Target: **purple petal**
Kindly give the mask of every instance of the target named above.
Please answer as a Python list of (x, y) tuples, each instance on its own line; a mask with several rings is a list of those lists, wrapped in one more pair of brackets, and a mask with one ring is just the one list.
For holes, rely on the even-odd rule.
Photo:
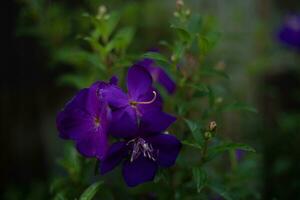
[(99, 94), (99, 89), (104, 84), (101, 82), (97, 82), (89, 88), (81, 90), (66, 106), (64, 110), (59, 113), (57, 117), (57, 127), (59, 131), (61, 137), (65, 139), (71, 139), (76, 141), (79, 152), (88, 157), (92, 157), (97, 156), (100, 160), (104, 156), (108, 146), (107, 135), (107, 131), (111, 116), (110, 115), (110, 110), (105, 100)]
[(110, 106), (111, 106), (114, 108), (120, 108), (125, 106), (129, 104), (128, 98), (127, 94), (122, 91), (122, 89), (117, 86), (113, 85), (110, 85), (105, 88), (101, 90), (101, 92), (104, 98), (106, 99)]
[(92, 133), (94, 132), (84, 135), (86, 136), (82, 138), (78, 141), (77, 142), (76, 146), (78, 151), (84, 156), (87, 157), (96, 157), (101, 160), (103, 159), (107, 151), (108, 147), (108, 141), (106, 131), (100, 128), (98, 132), (97, 130), (97, 133)]
[(100, 164), (100, 172), (102, 175), (110, 171), (116, 167), (122, 160), (123, 159), (128, 155), (128, 151), (127, 147), (126, 142), (117, 142), (113, 144), (112, 144), (107, 153), (104, 159)]
[(118, 78), (116, 76), (112, 76), (110, 80), (109, 79), (109, 84), (116, 85), (118, 85)]
[(65, 106), (64, 110), (59, 113), (56, 120), (57, 128), (59, 131), (60, 137), (64, 138), (65, 139), (78, 139), (83, 135), (88, 132), (90, 132), (93, 127), (93, 118), (91, 114), (87, 111), (86, 106), (90, 106), (86, 103), (89, 90), (88, 89), (84, 89), (80, 91), (79, 91), (75, 97), (70, 101)]
[(110, 126), (109, 132), (112, 136), (116, 137), (125, 138), (130, 138), (134, 137), (137, 133), (138, 129), (138, 122), (137, 115), (135, 109), (130, 106), (125, 107), (127, 108), (123, 108), (112, 112), (112, 120)]
[(175, 92), (176, 88), (176, 84), (175, 83), (166, 72), (162, 68), (151, 65), (149, 65), (144, 67), (148, 70), (152, 77), (154, 81), (159, 83), (163, 86), (164, 86), (167, 91), (171, 94)]
[(156, 135), (148, 138), (147, 141), (149, 141), (152, 145), (155, 150), (158, 150), (158, 156), (157, 161), (160, 166), (165, 167), (169, 167), (175, 164), (176, 159), (180, 151), (182, 145), (181, 144), (181, 143), (175, 136), (167, 134), (158, 134)]
[(136, 100), (141, 96), (147, 93), (149, 90), (152, 84), (152, 79), (150, 75), (147, 70), (138, 66), (134, 66), (130, 68), (129, 67), (127, 78), (127, 84), (128, 92), (132, 100)]
[[(147, 112), (154, 110), (162, 110), (163, 106), (163, 101), (159, 93), (156, 89), (152, 88), (150, 88), (148, 92), (144, 95), (140, 97), (137, 101), (140, 102), (148, 102), (152, 100), (155, 96), (155, 101), (149, 104), (138, 104), (137, 107), (139, 111), (142, 115)], [(155, 93), (155, 94), (153, 93), (154, 91)]]
[(141, 121), (141, 129), (145, 132), (147, 132), (156, 133), (165, 131), (176, 119), (176, 118), (170, 115), (159, 110), (154, 110), (152, 111), (147, 112), (142, 116)]
[(295, 15), (291, 15), (287, 17), (285, 22), (282, 26), (278, 34), (279, 39), (281, 42), (286, 44), (300, 49), (300, 16)]
[(126, 183), (129, 187), (133, 187), (137, 185), (145, 182), (152, 181), (154, 178), (158, 167), (156, 163), (153, 161), (143, 156), (139, 156), (139, 158), (138, 158), (132, 162), (128, 160), (123, 164), (123, 168), (122, 172)]
[(56, 120), (57, 128), (59, 132), (59, 136), (64, 139), (71, 139), (75, 140), (80, 138), (87, 132), (91, 131), (91, 130), (93, 126), (93, 122), (89, 114), (83, 111), (78, 109), (74, 109), (67, 112), (68, 111), (63, 111), (59, 113)]
[(144, 59), (139, 61), (134, 64), (135, 66), (146, 67), (154, 64), (154, 60), (147, 58)]

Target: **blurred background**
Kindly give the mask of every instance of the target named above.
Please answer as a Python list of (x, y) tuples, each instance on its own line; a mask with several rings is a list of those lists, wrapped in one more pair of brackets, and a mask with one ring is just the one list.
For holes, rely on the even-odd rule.
[[(2, 199), (42, 199), (47, 197), (48, 183), (53, 175), (59, 170), (56, 164), (56, 158), (62, 155), (63, 142), (58, 138), (55, 122), (56, 114), (77, 89), (66, 85), (59, 77), (63, 74), (71, 71), (72, 63), (64, 62), (64, 49), (78, 43), (78, 34), (86, 32), (88, 28), (81, 14), (87, 12), (96, 13), (99, 5), (104, 4), (109, 10), (122, 9), (121, 23), (135, 27), (135, 36), (129, 50), (142, 52), (153, 47), (162, 39), (167, 38), (170, 33), (169, 22), (175, 9), (174, 0), (111, 0), (107, 1), (91, 0), (10, 0), (9, 27), (10, 34), (7, 39), (8, 47), (5, 54), (7, 61), (2, 67), (3, 71), (1, 79), (1, 142), (0, 172), (1, 182), (0, 188)], [(300, 199), (300, 111), (300, 48), (285, 43), (278, 38), (278, 33), (288, 17), (296, 14), (300, 15), (300, 0), (186, 0), (185, 2), (194, 12), (211, 17), (221, 35), (219, 42), (210, 57), (216, 57), (231, 77), (232, 95), (245, 100), (258, 109), (258, 114), (245, 116), (229, 115), (224, 119), (225, 132), (231, 139), (250, 144), (256, 148), (258, 154), (248, 159), (253, 175), (251, 182), (255, 187), (260, 199)], [(300, 22), (296, 28), (300, 29)], [(79, 58), (76, 62), (81, 62)]]

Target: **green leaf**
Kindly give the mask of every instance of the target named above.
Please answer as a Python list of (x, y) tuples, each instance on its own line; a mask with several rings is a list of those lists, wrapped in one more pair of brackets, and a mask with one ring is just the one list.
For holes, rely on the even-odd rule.
[(67, 181), (66, 182), (66, 178), (59, 177), (55, 179), (54, 179), (51, 184), (50, 186), (50, 190), (49, 188), (51, 194), (55, 194), (57, 192), (61, 189), (63, 188)]
[[(131, 42), (134, 35), (134, 31), (133, 28), (127, 27), (118, 31), (115, 36), (111, 42), (113, 43), (112, 47), (119, 51), (126, 50), (126, 49), (129, 45)], [(108, 49), (109, 51), (112, 49)]]
[(255, 149), (250, 146), (246, 144), (238, 143), (233, 143), (229, 142), (227, 143), (221, 144), (213, 147), (209, 149), (209, 154), (208, 152), (207, 160), (210, 160), (220, 155), (226, 151), (232, 150), (236, 150), (238, 149), (251, 152), (256, 152)]
[(117, 12), (113, 12), (109, 14), (109, 18), (101, 22), (97, 28), (99, 28), (99, 29), (102, 34), (103, 40), (106, 41), (107, 41), (109, 37), (110, 37), (112, 33), (115, 29), (120, 19), (120, 14)]
[(217, 43), (218, 39), (220, 38), (220, 34), (216, 32), (210, 32), (206, 34), (198, 36), (198, 46), (200, 50), (200, 52), (204, 55), (205, 55), (212, 50)]
[(206, 84), (200, 83), (196, 83), (198, 84), (189, 84), (188, 86), (192, 88), (197, 90), (195, 94), (196, 97), (204, 97), (209, 95), (209, 88)]
[(223, 71), (208, 67), (204, 67), (206, 68), (202, 68), (200, 71), (200, 75), (207, 76), (216, 76), (227, 79), (230, 79), (229, 75), (227, 74)]
[(65, 146), (64, 153), (64, 158), (58, 160), (58, 164), (64, 168), (69, 174), (72, 178), (77, 179), (81, 170), (81, 164), (80, 160), (79, 155), (75, 149), (73, 145), (69, 144)]
[(233, 200), (232, 196), (229, 193), (225, 188), (218, 184), (214, 183), (211, 183), (207, 186), (209, 186), (209, 188), (221, 196), (226, 200)]
[(246, 104), (242, 102), (236, 102), (225, 106), (223, 109), (223, 111), (227, 112), (230, 111), (245, 111), (255, 113), (257, 113), (257, 110), (253, 107)]
[(193, 179), (196, 183), (197, 192), (200, 193), (202, 189), (206, 186), (208, 178), (207, 179), (207, 174), (203, 169), (199, 168), (195, 168), (192, 170), (193, 174)]
[(201, 127), (199, 123), (191, 120), (185, 119), (184, 120), (185, 122), (188, 126), (197, 144), (203, 144), (203, 138), (201, 132)]
[(66, 198), (64, 193), (62, 191), (61, 193), (57, 193), (54, 197), (53, 200), (67, 200), (67, 198)]
[(156, 61), (161, 61), (167, 63), (169, 63), (169, 61), (166, 57), (159, 53), (153, 52), (148, 52), (144, 54), (143, 55), (144, 58), (148, 58), (152, 59)]
[(174, 26), (171, 26), (171, 28), (175, 30), (175, 32), (177, 35), (180, 41), (184, 42), (185, 43), (190, 44), (192, 41), (192, 37), (188, 31), (183, 28)]
[(82, 194), (79, 199), (80, 200), (92, 200), (95, 195), (100, 188), (100, 187), (103, 183), (103, 181), (100, 181), (96, 182), (89, 186)]
[(83, 88), (87, 86), (89, 82), (90, 81), (86, 80), (85, 76), (74, 74), (68, 74), (61, 76), (58, 81), (59, 83), (60, 84), (64, 84), (73, 86), (79, 89)]
[(189, 19), (188, 27), (188, 31), (191, 33), (195, 34), (200, 32), (203, 24), (202, 20), (200, 15), (196, 14), (193, 14), (191, 17), (190, 21)]
[(183, 144), (194, 148), (196, 148), (200, 150), (202, 150), (202, 146), (201, 146), (197, 144), (192, 143), (188, 141), (185, 140), (180, 142)]

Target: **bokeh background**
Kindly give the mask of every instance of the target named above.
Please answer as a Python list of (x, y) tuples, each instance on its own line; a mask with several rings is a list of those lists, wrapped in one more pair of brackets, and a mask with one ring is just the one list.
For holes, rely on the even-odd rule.
[[(5, 56), (8, 62), (1, 66), (5, 73), (1, 73), (1, 157), (0, 186), (1, 196), (5, 199), (37, 199), (46, 198), (51, 177), (59, 171), (56, 160), (62, 153), (63, 142), (58, 138), (55, 123), (56, 113), (73, 94), (77, 90), (59, 81), (61, 75), (72, 70), (66, 63), (59, 62), (64, 55), (62, 49), (78, 42), (77, 36), (88, 29), (81, 15), (85, 12), (95, 13), (100, 4), (106, 5), (109, 10), (119, 9), (123, 12), (121, 23), (136, 27), (135, 38), (128, 51), (144, 51), (155, 46), (162, 38), (167, 38), (170, 33), (169, 22), (175, 8), (174, 0), (111, 0), (107, 1), (93, 0), (10, 0), (9, 27), (8, 46)], [(300, 51), (281, 44), (276, 36), (287, 15), (300, 13), (300, 2), (296, 0), (188, 0), (184, 1), (193, 11), (210, 17), (221, 34), (221, 39), (210, 56), (215, 56), (230, 75), (231, 79), (230, 85), (233, 95), (248, 102), (259, 110), (257, 114), (244, 116), (229, 114), (224, 119), (225, 128), (224, 133), (234, 140), (250, 144), (256, 148), (257, 152), (255, 156), (247, 158), (253, 174), (251, 181), (255, 188), (259, 199), (300, 199), (300, 97)]]

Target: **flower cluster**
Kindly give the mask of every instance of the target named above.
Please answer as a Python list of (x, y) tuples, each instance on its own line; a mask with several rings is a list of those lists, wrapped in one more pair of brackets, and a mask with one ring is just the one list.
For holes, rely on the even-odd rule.
[[(181, 143), (176, 137), (167, 133), (166, 129), (177, 119), (163, 111), (163, 102), (159, 93), (153, 86), (153, 81), (157, 81), (163, 85), (169, 93), (175, 92), (175, 84), (162, 69), (154, 65), (152, 60), (146, 59), (137, 63), (128, 70), (127, 79), (127, 94), (118, 85), (118, 79), (113, 76), (108, 83), (101, 81), (95, 83), (88, 88), (83, 89), (77, 93), (74, 97), (57, 116), (57, 126), (60, 136), (64, 139), (70, 139), (75, 141), (77, 150), (84, 156), (89, 157), (95, 157), (100, 160), (100, 173), (104, 174), (112, 170), (118, 165), (122, 163), (122, 171), (124, 179), (128, 186), (135, 186), (144, 182), (153, 180), (157, 171), (158, 167), (169, 167), (174, 164), (181, 148)], [(109, 142), (109, 136), (115, 137), (117, 142), (110, 145)]]

